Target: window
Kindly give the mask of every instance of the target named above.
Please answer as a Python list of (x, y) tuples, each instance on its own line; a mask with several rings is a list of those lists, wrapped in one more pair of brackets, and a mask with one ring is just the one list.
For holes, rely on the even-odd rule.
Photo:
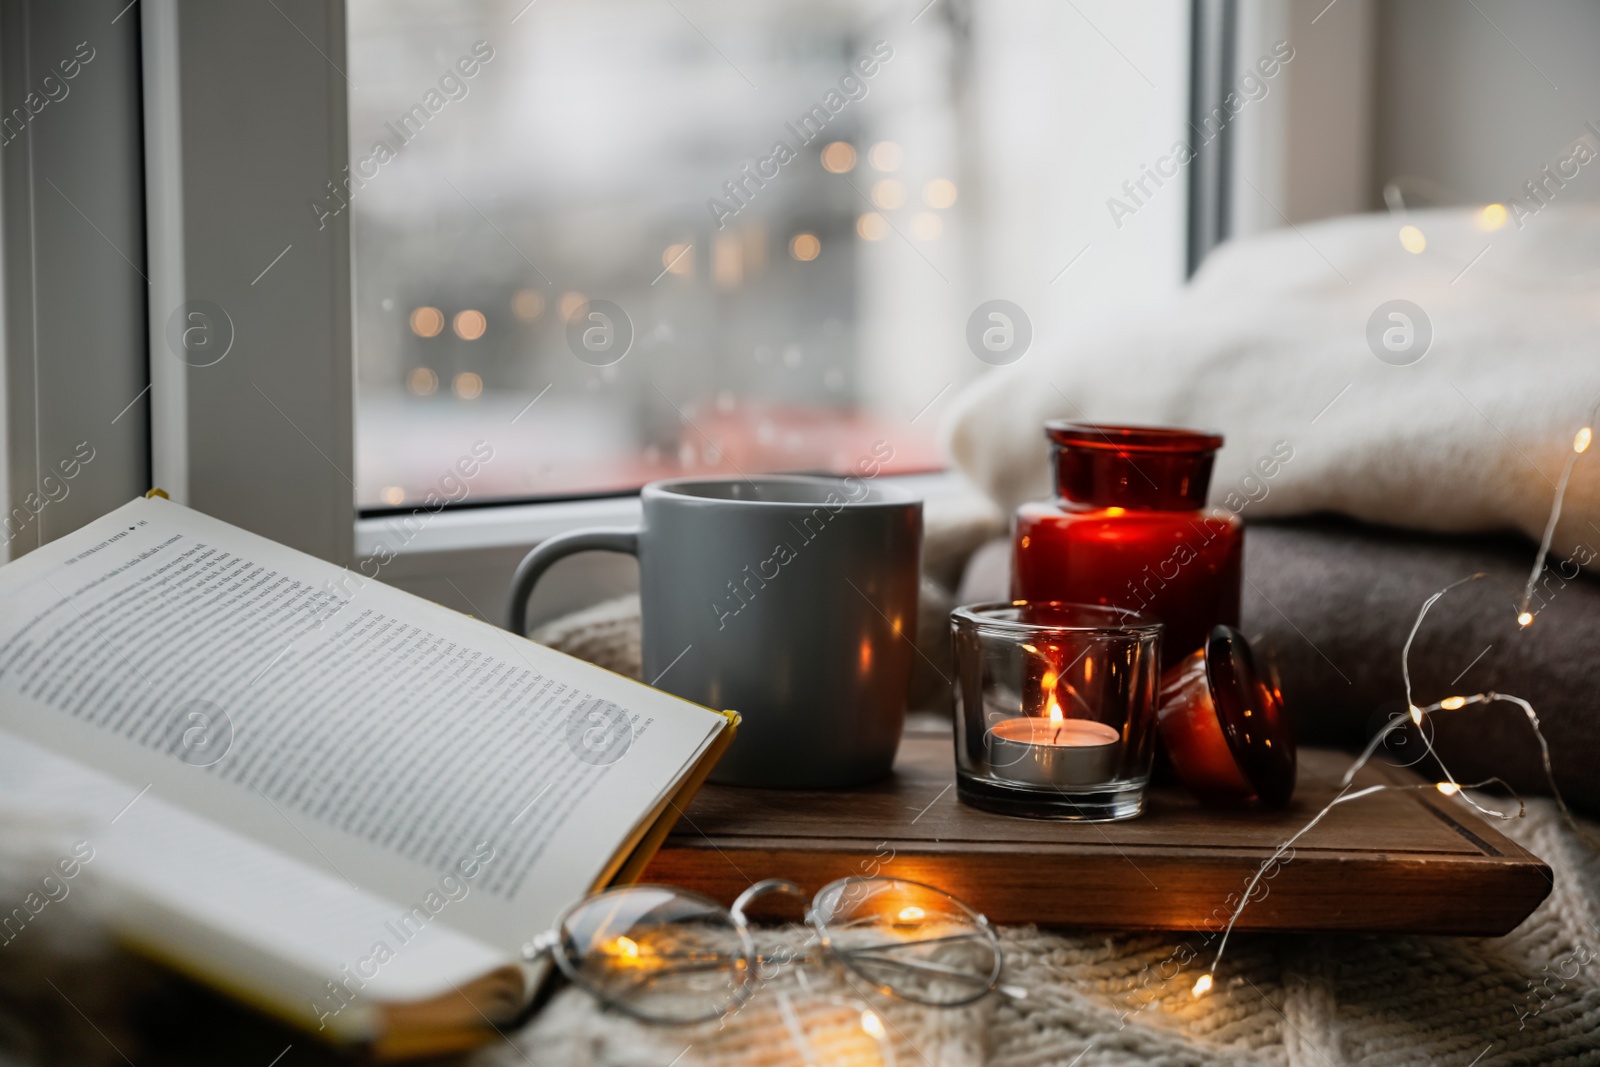
[[(981, 302), (1009, 299), (1030, 317), (1033, 351), (1068, 348), (1087, 322), (1144, 314), (1181, 285), (1187, 186), (1199, 179), (1206, 240), (1353, 212), (1453, 204), (1501, 205), (1507, 234), (1550, 198), (1541, 167), (1565, 167), (1593, 136), (1580, 104), (1598, 91), (1583, 49), (1597, 34), (1593, 6), (1425, 1), (1381, 5), (1117, 4), (1109, 0), (914, 0), (905, 3), (690, 0), (276, 0), (269, 4), (118, 4), (115, 11), (23, 0), (0, 13), (8, 54), (4, 112), (32, 114), (0, 152), (5, 346), (0, 395), (0, 478), (14, 557), (153, 485), (214, 516), (330, 560), (355, 563), (389, 520), (356, 516), (437, 486), (479, 439), (498, 448), (473, 500), (596, 495), (672, 470), (828, 466), (857, 447), (853, 430), (884, 434), (907, 466), (939, 463), (932, 429), (964, 381), (985, 372), (964, 331)], [(466, 588), (483, 604), (498, 599), (517, 550), (564, 527), (628, 519), (623, 499), (441, 513), (401, 554), (437, 557), (435, 596)], [(706, 202), (764, 158), (880, 39), (895, 50), (861, 90), (843, 91), (826, 129), (724, 220)], [(636, 336), (626, 358), (608, 368), (572, 355), (559, 314), (565, 292), (626, 304)], [(170, 332), (198, 303), (224, 311), (231, 355), (202, 367), (175, 348)], [(1222, 131), (1232, 156), (1169, 173), (1174, 143)], [(85, 41), (94, 51), (43, 110), (26, 70), (60, 69)], [(67, 488), (43, 482), (85, 442), (97, 456)], [(480, 39), (495, 51), (462, 86), (441, 82)], [(1557, 187), (1563, 209), (1596, 199), (1582, 175)], [(854, 148), (853, 167), (835, 175), (821, 153), (836, 138)], [(1295, 57), (1264, 83), (1249, 73), (1291, 44)], [(871, 204), (878, 180), (900, 181), (900, 207)], [(873, 145), (899, 145), (899, 170), (873, 168)], [(919, 239), (911, 223), (931, 212), (939, 235)], [(410, 115), (404, 142), (385, 129)], [(394, 157), (370, 160), (386, 136)]]
[(365, 509), (414, 506), (483, 441), (494, 457), (474, 467), (473, 500), (521, 499), (623, 492), (660, 476), (847, 469), (887, 441), (896, 472), (939, 469), (938, 417), (960, 385), (1021, 350), (985, 360), (969, 342), (969, 321), (984, 301), (1007, 300), (1024, 321), (977, 319), (1001, 341), (1062, 344), (1087, 314), (1135, 308), (1182, 283), (1185, 197), (1179, 181), (1119, 227), (1107, 224), (1105, 201), (1180, 134), (1186, 105), (1187, 17), (1180, 4), (1152, 19), (1103, 3), (990, 2), (895, 5), (797, 0), (457, 0), (447, 3), (348, 0), (350, 182), (332, 183), (312, 213), (349, 217), (353, 242), (358, 504)]

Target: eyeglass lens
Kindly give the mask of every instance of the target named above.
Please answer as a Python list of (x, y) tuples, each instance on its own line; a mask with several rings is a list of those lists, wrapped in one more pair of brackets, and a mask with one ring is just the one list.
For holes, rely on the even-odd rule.
[(660, 886), (638, 886), (606, 892), (570, 911), (560, 926), (556, 960), (569, 978), (609, 1004), (639, 1018), (662, 1023), (691, 1023), (717, 1018), (747, 995), (752, 952), (747, 933), (735, 923), (727, 910), (705, 898)]
[(952, 1006), (969, 1003), (985, 995), (998, 980), (1002, 959), (997, 937), (981, 915), (945, 892), (916, 882), (886, 878), (857, 878), (835, 881), (817, 894), (809, 918), (833, 956), (884, 992), (927, 1005)]

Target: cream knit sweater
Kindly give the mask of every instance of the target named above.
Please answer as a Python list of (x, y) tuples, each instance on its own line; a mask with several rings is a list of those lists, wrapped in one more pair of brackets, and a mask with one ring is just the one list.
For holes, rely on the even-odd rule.
[[(1008, 982), (1027, 991), (1021, 1001), (992, 996), (974, 1008), (943, 1012), (877, 1000), (870, 1007), (883, 1015), (894, 1063), (932, 1067), (986, 1063), (1002, 1067), (1260, 1064), (1274, 1067), (1600, 1065), (1600, 857), (1561, 823), (1550, 800), (1532, 800), (1525, 817), (1498, 827), (1551, 864), (1555, 883), (1550, 897), (1512, 935), (1496, 939), (1330, 935), (1253, 935), (1234, 938), (1212, 993), (1197, 1001), (1189, 991), (1214, 951), (1214, 940), (1192, 935), (1080, 935), (1022, 927), (1003, 930)], [(482, 1058), (496, 1065), (539, 1063), (640, 1065), (890, 1063), (861, 1030), (857, 990), (823, 971), (803, 990), (796, 975), (782, 976), (725, 1026), (693, 1029), (648, 1027), (602, 1012), (583, 992), (567, 989), (527, 1028)], [(622, 598), (552, 624), (534, 637), (617, 670), (638, 672), (637, 599)]]

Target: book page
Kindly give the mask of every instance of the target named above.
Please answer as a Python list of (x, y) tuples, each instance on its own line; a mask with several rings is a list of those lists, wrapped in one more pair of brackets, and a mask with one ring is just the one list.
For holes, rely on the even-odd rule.
[[(114, 894), (109, 916), (117, 932), (156, 950), (159, 956), (186, 971), (249, 993), (254, 1002), (276, 1012), (354, 1040), (375, 1036), (377, 1018), (370, 1006), (383, 1003), (405, 1003), (435, 994), (440, 988), (463, 988), (505, 963), (505, 954), (438, 921), (415, 930), (404, 924), (401, 906), (10, 732), (0, 730), (0, 811), (7, 818), (41, 829), (68, 865), (57, 869), (42, 841), (35, 886), (43, 884), (48, 903), (35, 902), (43, 919), (77, 907), (75, 878), (102, 881)], [(0, 943), (30, 936), (33, 916), (5, 915), (11, 924), (0, 929)], [(360, 964), (384, 938), (403, 949), (381, 967)], [(330, 994), (326, 982), (347, 982), (350, 996)]]
[(0, 570), (0, 726), (39, 741), (399, 904), (420, 923), (437, 919), (510, 953), (588, 890), (725, 724), (723, 717), (165, 501), (140, 499)]

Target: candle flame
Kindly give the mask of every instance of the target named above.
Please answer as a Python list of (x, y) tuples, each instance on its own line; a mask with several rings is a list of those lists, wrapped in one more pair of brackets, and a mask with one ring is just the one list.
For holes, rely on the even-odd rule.
[(1063, 723), (1064, 719), (1064, 715), (1059, 704), (1052, 696), (1049, 703), (1048, 710), (1049, 720), (1052, 725), (1059, 725)]

